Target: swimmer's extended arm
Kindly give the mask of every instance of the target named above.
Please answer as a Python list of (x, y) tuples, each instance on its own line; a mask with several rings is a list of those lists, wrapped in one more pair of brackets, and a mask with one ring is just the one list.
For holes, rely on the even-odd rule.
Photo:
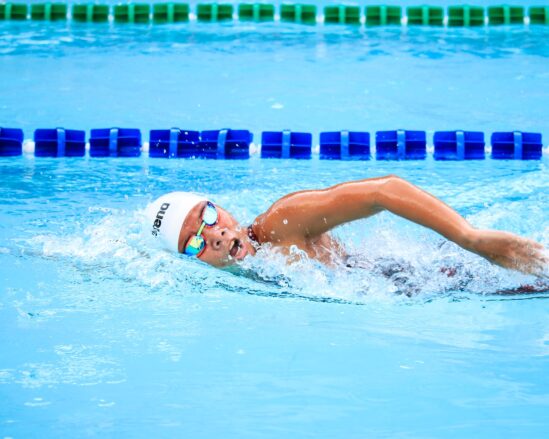
[(319, 236), (337, 226), (351, 221), (368, 217), (385, 210), (431, 229), (464, 248), (486, 258), (492, 262), (505, 267), (531, 272), (538, 272), (547, 262), (541, 253), (543, 247), (533, 241), (505, 232), (476, 230), (453, 209), (440, 200), (410, 183), (396, 176), (384, 177), (343, 183), (323, 190), (304, 191), (290, 194), (276, 202), (267, 212), (258, 218), (261, 224), (260, 230), (272, 236), (264, 236), (265, 241), (277, 241), (283, 243), (299, 242)]

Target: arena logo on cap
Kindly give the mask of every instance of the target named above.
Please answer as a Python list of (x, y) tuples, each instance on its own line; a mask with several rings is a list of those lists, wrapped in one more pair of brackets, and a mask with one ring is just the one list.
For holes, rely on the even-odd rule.
[(170, 203), (163, 203), (160, 207), (159, 211), (157, 213), (155, 220), (153, 224), (152, 235), (157, 236), (160, 231), (160, 228), (162, 224), (162, 221), (166, 212), (170, 205)]

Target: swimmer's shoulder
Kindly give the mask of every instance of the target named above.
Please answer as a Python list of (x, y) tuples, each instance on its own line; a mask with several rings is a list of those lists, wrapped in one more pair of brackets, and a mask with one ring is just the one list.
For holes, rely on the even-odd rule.
[(268, 211), (263, 213), (256, 217), (250, 226), (248, 226), (248, 235), (251, 240), (257, 242), (258, 244), (272, 242), (273, 233), (270, 233), (271, 229), (267, 226), (268, 222), (266, 220)]
[(305, 236), (300, 226), (299, 215), (296, 214), (296, 203), (292, 202), (292, 199), (304, 191), (289, 194), (275, 201), (266, 211), (256, 217), (251, 226), (257, 237), (260, 243), (269, 242), (274, 244), (289, 245), (299, 242), (304, 241)]

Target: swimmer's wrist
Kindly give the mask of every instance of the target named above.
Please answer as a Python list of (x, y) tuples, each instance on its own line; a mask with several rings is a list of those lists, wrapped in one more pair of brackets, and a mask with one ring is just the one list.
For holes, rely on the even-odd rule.
[(496, 256), (506, 251), (510, 243), (509, 236), (504, 232), (489, 230), (481, 230), (473, 229), (468, 234), (468, 247), (463, 247), (468, 250), (493, 262)]
[(463, 233), (462, 242), (459, 243), (461, 247), (465, 249), (473, 252), (478, 254), (482, 252), (479, 251), (482, 246), (482, 231), (475, 229), (471, 228)]

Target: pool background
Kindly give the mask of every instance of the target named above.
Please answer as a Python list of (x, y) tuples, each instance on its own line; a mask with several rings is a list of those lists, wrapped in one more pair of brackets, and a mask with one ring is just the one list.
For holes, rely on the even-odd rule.
[[(508, 131), (515, 130), (542, 132), (547, 143), (548, 57), (549, 26), (494, 26), (482, 28), (385, 27), (373, 28), (334, 25), (310, 26), (279, 23), (229, 23), (221, 25), (195, 22), (172, 25), (142, 25), (27, 22), (2, 22), (0, 33), (2, 64), (0, 120), (25, 129), (28, 139), (36, 128), (62, 126), (76, 130), (116, 126), (141, 128), (145, 133), (150, 129), (177, 127), (195, 130), (224, 128), (249, 129), (258, 135), (261, 131), (289, 129), (314, 132), (344, 129), (374, 131), (391, 129)], [(453, 2), (434, 2), (445, 6)]]
[[(412, 299), (395, 295), (393, 284), (364, 270), (332, 271), (305, 259), (292, 268), (265, 254), (245, 265), (259, 274), (257, 279), (212, 269), (195, 261), (170, 255), (151, 244), (142, 226), (142, 208), (156, 196), (169, 190), (192, 189), (207, 194), (246, 224), (287, 191), (331, 185), (342, 180), (397, 173), (446, 200), (478, 227), (493, 227), (523, 234), (549, 245), (549, 178), (547, 158), (532, 162), (346, 162), (260, 160), (238, 161), (206, 161), (133, 159), (38, 159), (28, 156), (0, 160), (0, 437), (282, 437), (418, 437), (422, 438), (517, 437), (545, 438), (549, 427), (549, 328), (548, 295), (500, 297), (489, 293), (531, 282), (532, 278), (499, 269), (443, 241), (434, 234), (385, 214), (347, 226), (337, 232), (360, 257), (387, 255), (405, 259), (416, 268), (415, 280), (422, 283), (424, 293)], [(478, 129), (486, 132), (514, 128), (543, 132), (547, 143), (548, 30), (543, 27), (510, 27), (479, 29), (354, 29), (336, 26), (312, 28), (278, 24), (192, 24), (156, 27), (27, 23), (0, 23), (0, 125), (24, 127), (27, 137), (38, 127), (90, 128), (127, 125), (142, 128), (248, 128), (256, 133), (269, 129), (320, 130), (341, 129)], [(444, 264), (461, 265), (474, 275), (463, 292), (436, 269)], [(457, 280), (469, 280), (464, 271)]]

